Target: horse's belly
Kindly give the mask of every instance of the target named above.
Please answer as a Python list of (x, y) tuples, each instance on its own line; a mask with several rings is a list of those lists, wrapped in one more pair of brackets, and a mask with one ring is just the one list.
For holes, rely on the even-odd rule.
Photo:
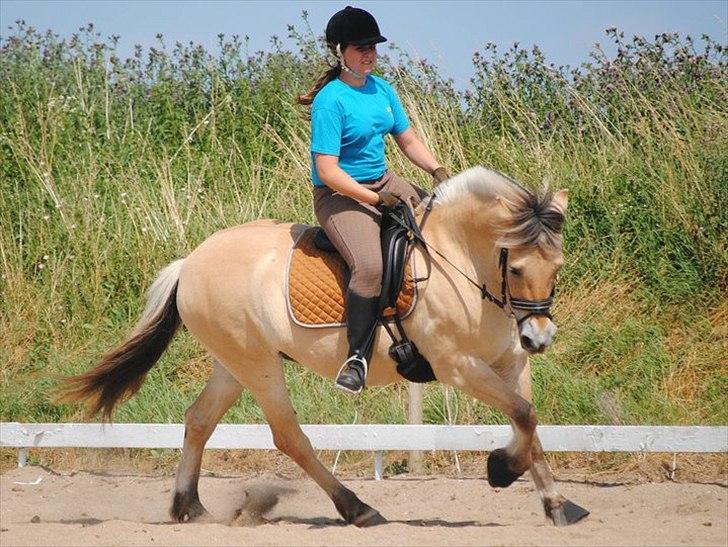
[[(306, 328), (294, 325), (290, 341), (285, 341), (282, 353), (299, 363), (308, 367), (321, 376), (333, 379), (347, 357), (348, 347), (345, 328)], [(395, 364), (388, 355), (388, 349), (391, 342), (381, 327), (376, 340), (366, 385), (385, 385), (402, 379), (396, 371)]]

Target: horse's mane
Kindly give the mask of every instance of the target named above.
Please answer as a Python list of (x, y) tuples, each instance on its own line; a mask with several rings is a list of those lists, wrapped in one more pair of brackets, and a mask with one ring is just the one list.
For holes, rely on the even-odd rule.
[(500, 198), (512, 214), (496, 228), (500, 234), (498, 245), (508, 248), (532, 246), (537, 246), (547, 251), (557, 251), (561, 249), (564, 214), (558, 207), (552, 204), (553, 192), (547, 187), (538, 195), (502, 173), (479, 166), (466, 170), (435, 188), (436, 204), (445, 205), (454, 202), (469, 194), (488, 202)]

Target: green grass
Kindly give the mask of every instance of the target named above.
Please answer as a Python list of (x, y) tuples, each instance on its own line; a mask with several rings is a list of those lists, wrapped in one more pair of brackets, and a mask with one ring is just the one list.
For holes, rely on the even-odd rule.
[[(610, 29), (620, 55), (609, 60), (596, 48), (591, 62), (577, 69), (551, 67), (538, 49), (500, 52), (488, 45), (475, 56), (471, 90), (461, 94), (432, 67), (394, 51), (382, 58), (381, 72), (395, 84), (417, 132), (452, 173), (478, 163), (496, 168), (536, 188), (546, 179), (571, 191), (565, 246), (567, 262), (560, 280), (556, 317), (561, 331), (550, 353), (533, 359), (534, 395), (542, 423), (728, 423), (728, 365), (726, 361), (728, 264), (728, 67), (725, 47), (707, 38), (701, 52), (689, 38), (672, 35), (628, 42)], [(217, 229), (264, 217), (312, 223), (307, 123), (292, 99), (310, 86), (322, 65), (315, 36), (292, 29), (301, 51), (286, 51), (274, 40), (271, 52), (248, 52), (244, 41), (221, 39), (219, 54), (213, 55), (196, 46), (163, 46), (118, 60), (113, 45), (89, 28), (67, 41), (19, 25), (1, 42), (0, 59), (0, 420), (57, 421), (80, 419), (80, 408), (51, 402), (57, 376), (87, 370), (130, 329), (143, 306), (143, 294), (159, 268), (186, 254)], [(118, 421), (178, 422), (205, 382), (209, 360), (188, 333), (181, 334), (150, 375), (140, 394), (118, 410)], [(291, 363), (285, 370), (293, 401), (302, 422), (403, 422), (406, 418), (406, 388), (402, 385), (370, 389), (356, 401), (331, 389), (330, 383)], [(503, 423), (504, 416), (462, 394), (436, 384), (426, 387), (424, 412), (427, 423)], [(262, 422), (262, 413), (246, 393), (223, 419), (230, 422)], [(388, 161), (392, 169), (426, 188), (431, 182), (390, 145)]]

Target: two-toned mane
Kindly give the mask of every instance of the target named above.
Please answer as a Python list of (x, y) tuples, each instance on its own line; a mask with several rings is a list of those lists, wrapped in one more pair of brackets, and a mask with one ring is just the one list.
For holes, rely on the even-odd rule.
[[(536, 432), (537, 418), (532, 402), (529, 354), (543, 351), (551, 344), (556, 328), (549, 312), (556, 275), (563, 261), (561, 233), (568, 202), (566, 191), (536, 195), (497, 171), (475, 166), (437, 187), (434, 206), (422, 229), (423, 238), (442, 254), (435, 256), (418, 247), (412, 256), (419, 269), (429, 274), (418, 282), (417, 305), (403, 322), (407, 333), (431, 366), (436, 378), (503, 412), (510, 419), (514, 434), (507, 447), (492, 452), (488, 462), (488, 482), (504, 488), (529, 469), (548, 516), (558, 525), (574, 523), (588, 513), (559, 494)], [(347, 352), (346, 332), (344, 327), (306, 328), (292, 319), (286, 302), (286, 256), (307, 226), (262, 220), (215, 233), (185, 258), (164, 267), (150, 290), (146, 310), (129, 338), (107, 354), (95, 369), (67, 381), (67, 398), (86, 401), (93, 412), (109, 417), (117, 404), (138, 391), (148, 370), (155, 364), (181, 323), (210, 353), (215, 362), (211, 379), (185, 415), (186, 433), (170, 514), (178, 521), (194, 520), (206, 514), (197, 490), (202, 452), (217, 423), (245, 388), (251, 392), (262, 409), (271, 428), (275, 445), (304, 469), (329, 496), (346, 522), (365, 527), (386, 520), (374, 509), (361, 501), (321, 464), (299, 424), (289, 398), (283, 373), (282, 355), (326, 377), (333, 378)], [(367, 385), (381, 385), (402, 380), (388, 354), (389, 340), (380, 334), (375, 341)], [(503, 287), (503, 299), (488, 297), (488, 288)], [(424, 218), (424, 202), (417, 217)]]
[(546, 251), (560, 251), (562, 244), (562, 230), (565, 219), (565, 212), (553, 199), (554, 193), (546, 186), (540, 194), (532, 192), (511, 178), (499, 172), (479, 166), (475, 166), (450, 179), (435, 189), (436, 203), (444, 207), (464, 197), (480, 199), (486, 202), (500, 200), (510, 211), (511, 215), (499, 227), (501, 234), (499, 245), (507, 248), (537, 246)]

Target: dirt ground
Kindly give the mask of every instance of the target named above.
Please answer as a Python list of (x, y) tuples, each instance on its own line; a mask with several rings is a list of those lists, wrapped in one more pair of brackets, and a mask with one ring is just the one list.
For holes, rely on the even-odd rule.
[[(254, 478), (235, 476), (203, 476), (200, 486), (201, 498), (216, 522), (179, 524), (169, 522), (168, 512), (174, 479), (171, 475), (99, 474), (84, 472), (59, 473), (39, 466), (10, 470), (0, 476), (0, 546), (17, 545), (483, 545), (728, 545), (728, 489), (723, 484), (683, 484), (670, 482), (623, 485), (598, 485), (581, 482), (560, 482), (561, 493), (591, 511), (591, 515), (576, 525), (558, 529), (545, 520), (532, 481), (523, 478), (506, 490), (491, 489), (481, 477), (460, 479), (440, 476), (413, 478), (401, 474), (381, 481), (357, 478), (344, 483), (387, 518), (389, 523), (364, 530), (343, 524), (329, 499), (312, 481), (266, 473)], [(259, 521), (250, 511), (238, 514), (240, 509), (272, 506)]]

